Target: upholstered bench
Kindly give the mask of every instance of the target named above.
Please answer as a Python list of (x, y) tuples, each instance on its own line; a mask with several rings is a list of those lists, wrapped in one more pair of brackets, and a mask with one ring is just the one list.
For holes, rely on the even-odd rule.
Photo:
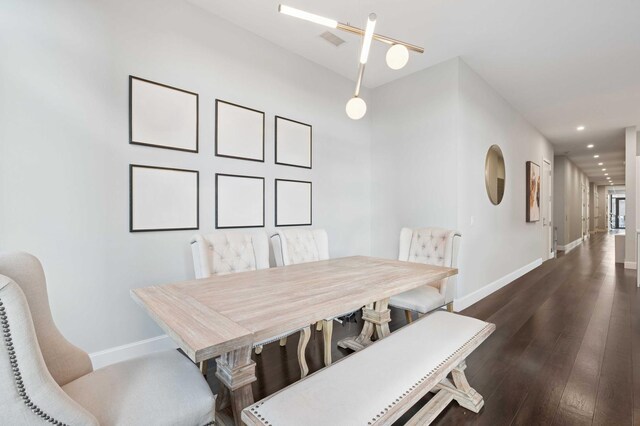
[(322, 426), (346, 426), (391, 424), (430, 391), (437, 393), (411, 420), (409, 424), (421, 425), (430, 423), (454, 399), (462, 406), (476, 413), (483, 407), (483, 399), (468, 383), (464, 374), (465, 358), (495, 330), (495, 325), (471, 318), (447, 312), (438, 311), (426, 316), (368, 347), (331, 365), (280, 391), (246, 408), (242, 414), (242, 420), (249, 425), (285, 426), (289, 425)]

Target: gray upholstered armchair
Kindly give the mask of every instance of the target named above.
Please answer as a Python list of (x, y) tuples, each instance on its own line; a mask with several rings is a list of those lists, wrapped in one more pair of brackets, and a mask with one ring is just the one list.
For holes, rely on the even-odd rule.
[(0, 423), (10, 425), (25, 425), (49, 423), (57, 425), (187, 425), (200, 426), (212, 423), (214, 418), (214, 396), (195, 365), (176, 350), (161, 352), (112, 365), (94, 371), (87, 353), (69, 343), (61, 334), (55, 325), (50, 311), (44, 273), (40, 262), (34, 257), (25, 253), (0, 254), (0, 324), (3, 334), (0, 355)]
[[(400, 233), (399, 260), (448, 267), (457, 267), (457, 257), (461, 235), (458, 231), (436, 228), (403, 228)], [(399, 294), (390, 298), (390, 305), (405, 310), (407, 321), (411, 323), (411, 310), (423, 314), (446, 305), (449, 311), (453, 311), (453, 302), (456, 290), (456, 277), (453, 276), (440, 281)]]

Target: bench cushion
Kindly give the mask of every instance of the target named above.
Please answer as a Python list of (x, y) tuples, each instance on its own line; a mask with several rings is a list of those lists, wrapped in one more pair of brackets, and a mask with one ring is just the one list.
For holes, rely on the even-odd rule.
[(245, 409), (242, 417), (248, 424), (321, 426), (328, 425), (367, 425), (376, 421), (381, 415), (408, 395), (415, 388), (433, 375), (442, 373), (443, 363), (462, 354), (472, 343), (477, 344), (477, 336), (489, 334), (496, 326), (479, 320), (447, 312), (437, 311), (420, 319), (357, 353), (345, 358), (322, 370)]

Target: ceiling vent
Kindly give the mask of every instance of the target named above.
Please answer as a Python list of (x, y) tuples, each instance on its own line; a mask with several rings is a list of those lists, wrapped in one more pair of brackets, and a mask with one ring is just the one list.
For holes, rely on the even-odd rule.
[(321, 39), (322, 38), (336, 47), (340, 46), (341, 44), (345, 43), (345, 40), (328, 31), (323, 32), (325, 33), (320, 34)]

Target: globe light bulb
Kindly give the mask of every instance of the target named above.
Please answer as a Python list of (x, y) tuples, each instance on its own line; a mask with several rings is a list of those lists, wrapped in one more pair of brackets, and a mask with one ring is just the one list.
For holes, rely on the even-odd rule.
[(346, 107), (346, 112), (349, 117), (354, 120), (358, 120), (362, 118), (366, 113), (367, 108), (366, 103), (364, 100), (356, 96), (354, 96), (347, 102)]
[(407, 63), (409, 59), (409, 51), (406, 46), (399, 44), (393, 44), (388, 50), (386, 56), (386, 62), (388, 66), (392, 69), (397, 70), (403, 68)]

